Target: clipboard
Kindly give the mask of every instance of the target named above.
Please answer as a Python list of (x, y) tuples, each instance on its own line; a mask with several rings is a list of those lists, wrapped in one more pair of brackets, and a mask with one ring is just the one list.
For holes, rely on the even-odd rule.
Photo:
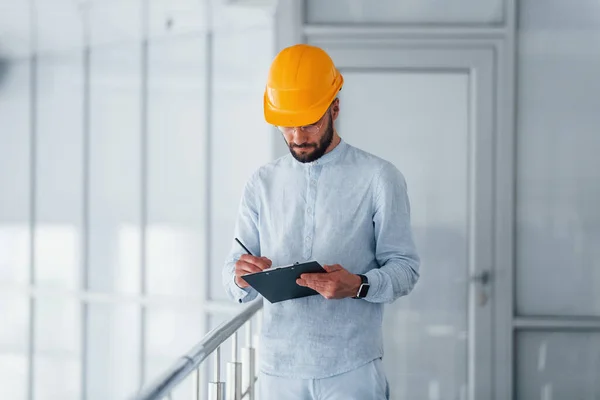
[(304, 273), (326, 273), (325, 269), (316, 261), (311, 261), (303, 263), (297, 263), (290, 265), (281, 267), (271, 268), (260, 272), (247, 274), (242, 276), (245, 281), (271, 303), (275, 303), (287, 300), (305, 297), (319, 294), (318, 292), (310, 288), (297, 285), (296, 280)]

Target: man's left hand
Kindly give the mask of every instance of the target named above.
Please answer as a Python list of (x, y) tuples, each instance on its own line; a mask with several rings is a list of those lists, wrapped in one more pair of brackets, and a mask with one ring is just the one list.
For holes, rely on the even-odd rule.
[(357, 275), (351, 273), (338, 264), (323, 266), (327, 273), (307, 273), (303, 274), (296, 281), (298, 285), (311, 288), (319, 293), (324, 297), (328, 299), (340, 299), (350, 297), (355, 297), (361, 284), (361, 278)]

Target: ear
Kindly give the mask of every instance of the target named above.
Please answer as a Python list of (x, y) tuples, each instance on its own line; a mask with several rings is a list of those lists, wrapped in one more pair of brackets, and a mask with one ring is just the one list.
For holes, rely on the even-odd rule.
[(339, 98), (335, 98), (335, 99), (332, 103), (331, 107), (332, 113), (332, 119), (335, 121), (338, 117), (340, 111), (339, 102)]

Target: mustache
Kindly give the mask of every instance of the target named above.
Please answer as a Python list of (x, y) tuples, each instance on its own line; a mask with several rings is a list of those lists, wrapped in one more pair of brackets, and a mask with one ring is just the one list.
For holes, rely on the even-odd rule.
[(309, 148), (313, 147), (315, 148), (318, 146), (315, 144), (303, 143), (305, 144), (294, 144), (290, 145), (290, 148)]

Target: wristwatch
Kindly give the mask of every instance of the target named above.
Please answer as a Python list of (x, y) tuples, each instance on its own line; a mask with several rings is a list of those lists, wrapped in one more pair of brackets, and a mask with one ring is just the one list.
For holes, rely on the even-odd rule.
[(353, 298), (358, 299), (360, 299), (366, 297), (368, 293), (370, 286), (369, 281), (368, 283), (368, 278), (364, 275), (359, 274), (358, 276), (361, 278), (361, 284), (359, 288), (355, 297)]

